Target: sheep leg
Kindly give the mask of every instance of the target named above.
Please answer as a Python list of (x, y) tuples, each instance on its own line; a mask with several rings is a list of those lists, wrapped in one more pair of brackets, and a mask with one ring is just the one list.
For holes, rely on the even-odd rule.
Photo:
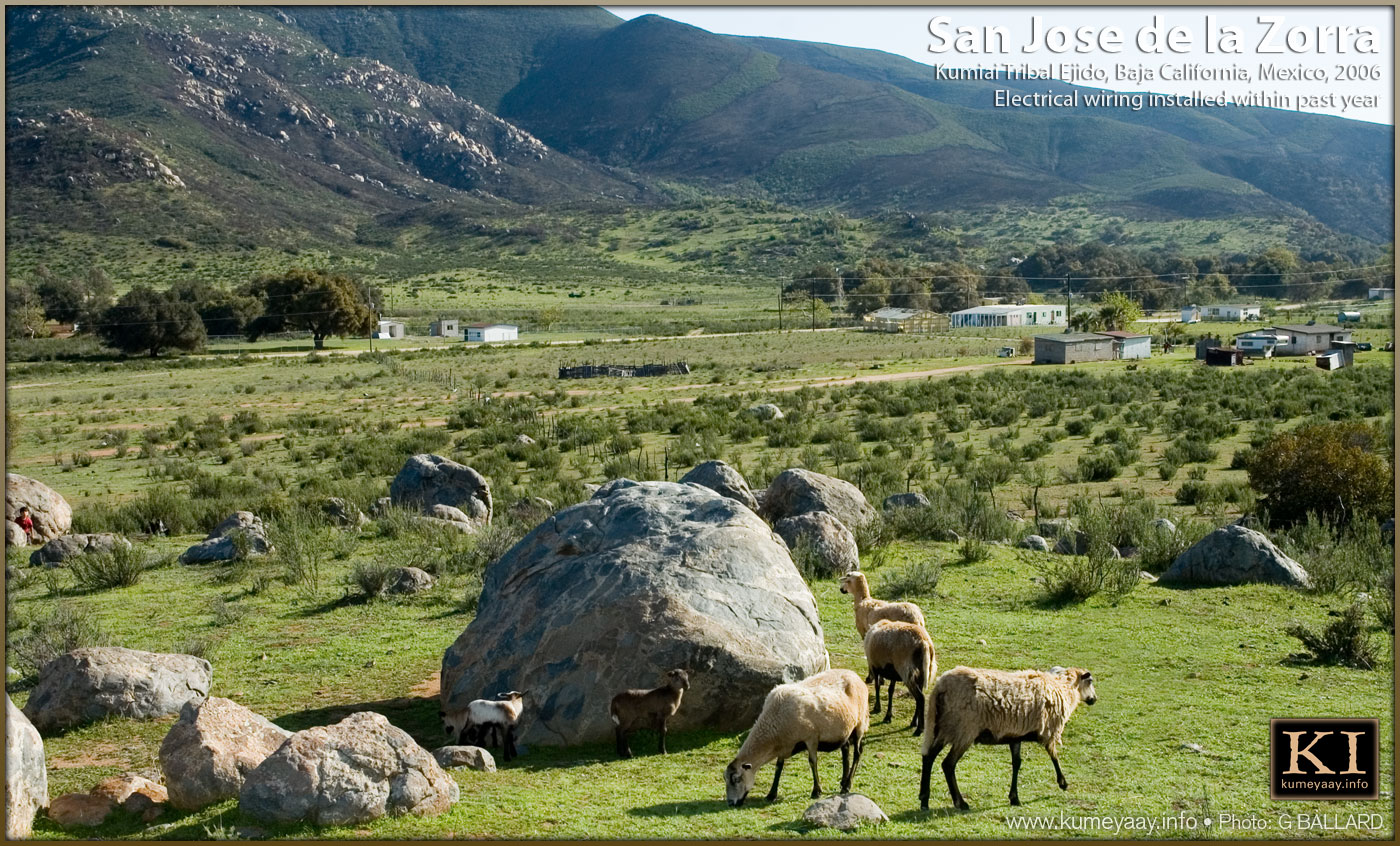
[(930, 792), (931, 770), (933, 762), (942, 746), (935, 746), (930, 752), (922, 756), (922, 761), (919, 798), (922, 811), (928, 811)]
[(666, 743), (666, 737), (667, 733), (666, 724), (667, 721), (665, 715), (657, 716), (656, 724), (659, 735), (659, 750), (660, 754), (667, 754)]
[(892, 709), (896, 683), (896, 678), (890, 678), (889, 683), (889, 688), (886, 705), (886, 713), (883, 722), (888, 724), (892, 719)]
[(779, 783), (785, 763), (786, 758), (779, 758), (776, 763), (774, 780), (766, 798), (768, 802), (776, 801), (778, 794), (778, 789)]
[(632, 753), (627, 741), (627, 734), (620, 725), (615, 727), (616, 741), (616, 752), (620, 758), (632, 758)]
[(1014, 741), (1009, 744), (1012, 764), (1012, 774), (1009, 801), (1010, 805), (1015, 806), (1020, 806), (1017, 786), (1019, 770), (1021, 766), (1021, 741)]
[(1047, 747), (1047, 751), (1052, 761), (1056, 773), (1057, 783), (1061, 790), (1067, 790), (1068, 786), (1067, 781), (1064, 776), (1056, 752)]
[(942, 765), (952, 801), (955, 807), (961, 810), (968, 810), (969, 806), (958, 789), (955, 771), (956, 765), (965, 752), (967, 748), (952, 747)]
[(883, 681), (883, 677), (872, 669), (869, 673), (866, 680), (869, 685), (873, 679), (874, 683), (875, 701), (871, 713), (875, 715), (879, 714), (881, 710), (881, 688)]
[(516, 756), (514, 727), (508, 725), (504, 727), (503, 752), (505, 762), (511, 761)]
[(818, 765), (817, 759), (818, 755), (818, 745), (809, 743), (807, 747), (807, 752), (813, 779), (813, 786), (811, 794), (811, 798), (816, 799), (821, 797), (822, 793), (819, 782)]
[(863, 750), (863, 738), (857, 730), (848, 740), (848, 746), (854, 746), (853, 759), (848, 772), (846, 769), (844, 752), (847, 747), (843, 747), (843, 776), (841, 788), (841, 793), (850, 793), (856, 772), (860, 764)]
[(850, 751), (849, 742), (841, 746), (842, 758), (842, 775), (840, 783), (840, 792), (844, 794), (849, 792)]
[(911, 695), (915, 701), (915, 715), (911, 725), (914, 729), (913, 735), (917, 736), (921, 735), (925, 727), (925, 698), (919, 686), (910, 682), (907, 686)]

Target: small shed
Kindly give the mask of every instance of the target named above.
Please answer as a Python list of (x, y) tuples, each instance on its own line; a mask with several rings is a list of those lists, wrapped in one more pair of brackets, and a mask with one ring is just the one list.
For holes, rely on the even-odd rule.
[(429, 336), (436, 337), (463, 338), (463, 332), (460, 323), (457, 319), (451, 319), (441, 318), (430, 323), (429, 330)]
[(1370, 288), (1368, 292), (1368, 299), (1373, 300), (1394, 300), (1394, 288), (1380, 287), (1382, 288)]
[(403, 339), (405, 336), (405, 324), (401, 322), (388, 320), (380, 320), (376, 331), (375, 338), (383, 340), (392, 339)]
[(518, 326), (511, 324), (489, 323), (478, 323), (467, 326), (466, 341), (488, 343), (518, 340)]
[(1098, 334), (1114, 339), (1113, 358), (1122, 360), (1145, 359), (1150, 357), (1151, 345), (1151, 336), (1118, 330), (1105, 331)]
[(1206, 350), (1205, 360), (1206, 366), (1243, 366), (1246, 362), (1246, 356), (1244, 351), (1239, 349), (1226, 347), (1211, 347)]
[(1195, 341), (1195, 360), (1205, 360), (1207, 357), (1207, 351), (1212, 348), (1221, 346), (1222, 340), (1218, 337), (1206, 336)]
[(1182, 306), (1180, 318), (1180, 322), (1187, 324), (1200, 322), (1201, 318), (1201, 308), (1196, 305)]
[(1080, 362), (1112, 360), (1114, 353), (1114, 339), (1098, 333), (1060, 333), (1034, 336), (1034, 363), (1069, 364)]

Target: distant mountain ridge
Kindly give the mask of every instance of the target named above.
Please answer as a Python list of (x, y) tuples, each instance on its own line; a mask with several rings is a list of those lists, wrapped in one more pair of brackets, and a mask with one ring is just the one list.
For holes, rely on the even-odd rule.
[(242, 233), (300, 233), (347, 241), (366, 219), (452, 200), (609, 208), (666, 200), (665, 184), (691, 185), (703, 191), (760, 193), (785, 202), (854, 213), (946, 211), (1045, 204), (1062, 197), (1087, 197), (1125, 218), (1168, 219), (1249, 215), (1307, 219), (1378, 244), (1393, 237), (1392, 129), (1371, 124), (1268, 109), (991, 109), (992, 88), (1069, 88), (1058, 82), (939, 80), (929, 66), (876, 51), (776, 39), (722, 36), (649, 14), (624, 23), (598, 7), (9, 7), (7, 11), (7, 210), (13, 221), (136, 234), (177, 229), (212, 242)]

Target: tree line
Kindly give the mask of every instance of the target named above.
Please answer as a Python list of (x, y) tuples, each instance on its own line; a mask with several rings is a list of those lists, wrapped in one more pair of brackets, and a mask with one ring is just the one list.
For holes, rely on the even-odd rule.
[(816, 299), (856, 317), (888, 306), (949, 312), (977, 306), (984, 295), (1020, 300), (1033, 292), (1061, 297), (1068, 293), (1093, 297), (1104, 303), (1107, 294), (1121, 294), (1144, 309), (1168, 309), (1186, 305), (1262, 299), (1306, 301), (1337, 297), (1365, 297), (1368, 287), (1393, 287), (1393, 246), (1388, 246), (1377, 268), (1357, 268), (1345, 259), (1305, 261), (1286, 247), (1271, 247), (1256, 254), (1192, 258), (1143, 255), (1095, 241), (1078, 244), (1056, 244), (1041, 249), (1005, 267), (990, 270), (961, 263), (912, 264), (875, 258), (844, 269), (828, 263), (818, 264), (795, 276), (784, 288), (785, 296), (795, 300)]
[(322, 349), (327, 336), (366, 336), (376, 328), (378, 290), (346, 277), (303, 268), (261, 277), (233, 290), (199, 280), (187, 280), (162, 291), (139, 283), (118, 298), (106, 273), (95, 268), (82, 277), (60, 278), (41, 266), (32, 282), (6, 286), (7, 335), (11, 338), (36, 337), (46, 332), (46, 321), (74, 325), (77, 332), (94, 334), (106, 345), (125, 353), (156, 356), (166, 350), (196, 351), (203, 348), (209, 336), (242, 336), (254, 341), (266, 335), (290, 331), (310, 331), (316, 349)]

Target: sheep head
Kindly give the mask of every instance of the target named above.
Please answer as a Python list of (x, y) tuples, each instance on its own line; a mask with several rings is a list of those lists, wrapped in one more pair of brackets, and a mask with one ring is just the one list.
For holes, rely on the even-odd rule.
[(682, 669), (672, 669), (666, 673), (666, 681), (669, 686), (680, 690), (684, 690), (690, 687), (689, 677), (687, 671)]
[(754, 783), (756, 772), (752, 764), (748, 762), (742, 762), (737, 758), (728, 765), (725, 772), (726, 790), (726, 799), (730, 807), (738, 807), (743, 804)]

